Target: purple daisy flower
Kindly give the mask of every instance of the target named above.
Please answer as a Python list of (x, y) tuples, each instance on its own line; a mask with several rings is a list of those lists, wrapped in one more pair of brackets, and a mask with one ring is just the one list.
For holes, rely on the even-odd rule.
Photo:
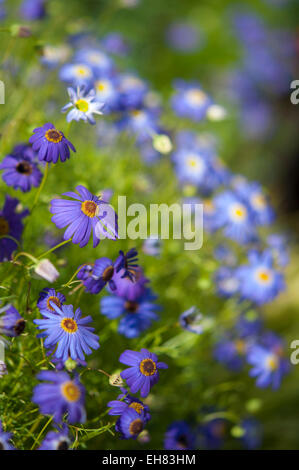
[(17, 214), (16, 209), (19, 203), (19, 200), (6, 195), (5, 202), (2, 210), (0, 210), (0, 238), (0, 248), (0, 262), (10, 259), (13, 252), (17, 247), (17, 243), (10, 237), (12, 237), (18, 241), (20, 240), (23, 229), (22, 219), (29, 214), (28, 209), (18, 213)]
[(39, 186), (42, 176), (42, 174), (38, 168), (29, 157), (24, 155), (21, 159), (13, 155), (9, 155), (5, 157), (0, 165), (0, 170), (4, 170), (2, 177), (3, 181), (9, 186), (11, 186), (15, 189), (19, 189), (24, 192), (29, 192), (32, 186), (37, 187)]
[(164, 442), (164, 448), (167, 450), (190, 450), (194, 449), (195, 441), (195, 434), (191, 430), (189, 426), (186, 422), (182, 421), (175, 421), (169, 426), (165, 435)]
[(93, 266), (89, 265), (83, 265), (77, 275), (78, 279), (82, 280), (87, 292), (94, 294), (98, 293), (108, 284), (111, 290), (114, 291), (116, 287), (114, 280), (114, 275), (122, 269), (122, 277), (128, 277), (133, 281), (137, 264), (135, 264), (137, 260), (137, 250), (132, 249), (126, 254), (121, 250), (117, 259), (114, 263), (111, 259), (104, 257), (96, 260)]
[(76, 200), (52, 199), (50, 211), (53, 215), (52, 220), (59, 229), (68, 226), (64, 234), (64, 239), (67, 240), (71, 238), (74, 244), (80, 243), (80, 247), (84, 247), (88, 243), (92, 230), (93, 234), (93, 247), (96, 247), (100, 241), (101, 236), (115, 240), (118, 236), (117, 219), (117, 215), (112, 207), (106, 202), (91, 193), (82, 185), (75, 187), (79, 194), (72, 192), (63, 193), (63, 195)]
[(149, 281), (143, 274), (142, 269), (139, 267), (135, 268), (134, 278), (132, 281), (129, 276), (124, 276), (125, 272), (125, 269), (120, 269), (120, 271), (114, 274), (114, 278), (113, 278), (116, 288), (113, 292), (107, 285), (109, 291), (120, 297), (122, 297), (130, 301), (134, 301), (138, 298), (143, 294), (144, 294), (146, 289), (146, 285)]
[(43, 371), (38, 374), (37, 378), (40, 380), (44, 380), (51, 383), (46, 383), (38, 384), (34, 389), (32, 401), (38, 405), (42, 414), (46, 414), (53, 415), (53, 417), (56, 422), (60, 422), (64, 414), (68, 412), (68, 421), (71, 423), (79, 422), (81, 423), (85, 422), (86, 416), (84, 407), (85, 395), (85, 390), (77, 376), (72, 380), (66, 372)]
[(136, 439), (141, 432), (144, 428), (145, 423), (143, 418), (135, 409), (129, 408), (121, 415), (116, 424), (116, 430), (120, 432), (123, 439)]
[(146, 349), (141, 349), (140, 352), (130, 350), (126, 350), (120, 355), (119, 361), (122, 363), (130, 366), (129, 368), (121, 372), (121, 377), (126, 380), (131, 392), (133, 394), (140, 390), (140, 396), (145, 397), (149, 394), (151, 387), (157, 383), (159, 379), (159, 374), (158, 369), (167, 369), (168, 365), (163, 362), (158, 362), (158, 357)]
[(20, 9), (21, 16), (26, 20), (38, 20), (44, 18), (46, 14), (45, 4), (46, 0), (23, 0)]
[(44, 311), (43, 315), (47, 318), (34, 320), (34, 323), (38, 325), (38, 329), (45, 330), (39, 337), (46, 337), (44, 343), (47, 348), (58, 344), (57, 348), (53, 355), (57, 358), (65, 361), (70, 357), (74, 360), (85, 360), (84, 353), (88, 355), (92, 353), (92, 349), (99, 349), (99, 337), (93, 333), (94, 329), (86, 325), (92, 321), (92, 316), (81, 318), (81, 311), (79, 307), (74, 314), (72, 305), (62, 305), (60, 309), (53, 301), (49, 304), (54, 308), (55, 312), (50, 312)]
[(18, 311), (11, 305), (7, 305), (0, 309), (0, 334), (5, 334), (6, 336), (13, 337), (19, 336), (24, 331), (26, 323), (24, 319), (20, 315)]
[(3, 431), (3, 429), (1, 421), (0, 422), (0, 450), (14, 450), (14, 447), (10, 444), (10, 440), (12, 435), (12, 433), (8, 433)]
[(38, 450), (69, 450), (70, 444), (71, 446), (71, 441), (69, 437), (68, 436), (68, 429), (66, 425), (64, 425), (62, 430), (58, 432), (52, 431), (48, 432), (46, 436)]
[(66, 299), (64, 295), (60, 293), (55, 291), (55, 289), (51, 288), (45, 288), (40, 292), (39, 297), (37, 304), (37, 306), (41, 314), (44, 314), (44, 312), (49, 313), (55, 313), (54, 309), (51, 305), (52, 302), (60, 308), (62, 306)]
[(62, 132), (56, 129), (52, 123), (47, 123), (41, 127), (34, 129), (34, 134), (30, 137), (29, 141), (32, 145), (33, 150), (38, 152), (38, 157), (40, 161), (44, 161), (56, 163), (60, 156), (60, 160), (63, 162), (70, 158), (70, 148), (73, 152), (77, 152), (76, 151), (72, 143), (66, 138)]
[(107, 406), (111, 408), (108, 412), (109, 415), (116, 416), (121, 416), (126, 410), (130, 409), (134, 409), (138, 414), (142, 416), (145, 422), (148, 422), (151, 418), (149, 411), (149, 407), (140, 400), (128, 394), (126, 389), (122, 388), (123, 393), (119, 395), (117, 400), (113, 400), (108, 402)]

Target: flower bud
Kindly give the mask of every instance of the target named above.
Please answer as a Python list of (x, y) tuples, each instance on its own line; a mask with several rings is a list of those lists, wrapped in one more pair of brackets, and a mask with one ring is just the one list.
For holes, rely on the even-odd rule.
[(156, 135), (153, 139), (153, 145), (154, 149), (163, 154), (167, 154), (167, 153), (171, 152), (171, 151), (173, 147), (172, 143), (170, 139), (167, 135), (162, 134), (160, 135)]
[(59, 277), (59, 273), (56, 269), (54, 265), (47, 259), (42, 259), (35, 267), (35, 273), (42, 278), (45, 279), (49, 282), (55, 282), (58, 277)]

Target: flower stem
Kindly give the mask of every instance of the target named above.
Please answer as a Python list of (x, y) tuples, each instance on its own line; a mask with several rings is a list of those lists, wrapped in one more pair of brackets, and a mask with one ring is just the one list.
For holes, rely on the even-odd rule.
[(38, 256), (37, 260), (43, 258), (57, 249), (70, 242), (71, 241), (71, 237), (70, 239), (64, 241), (56, 245), (47, 251)]
[(39, 197), (45, 184), (48, 174), (49, 163), (47, 161), (46, 165), (45, 170), (42, 181), (38, 189), (34, 199), (33, 205), (31, 209), (31, 213), (32, 213), (34, 209), (37, 204)]

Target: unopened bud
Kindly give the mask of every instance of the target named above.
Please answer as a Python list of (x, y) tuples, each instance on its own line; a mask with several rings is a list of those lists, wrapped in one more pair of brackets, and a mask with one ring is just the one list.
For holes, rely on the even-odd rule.
[(30, 37), (32, 34), (31, 29), (27, 26), (17, 24), (13, 24), (10, 29), (12, 36), (16, 37), (25, 38)]
[(120, 387), (121, 387), (125, 384), (124, 383), (119, 373), (114, 373), (116, 374), (112, 374), (109, 378), (109, 384), (113, 386)]
[(167, 135), (162, 134), (160, 135), (156, 135), (153, 139), (153, 145), (154, 149), (158, 151), (160, 153), (165, 154), (170, 153), (173, 147), (172, 143), (170, 139)]
[(49, 282), (55, 282), (58, 277), (59, 277), (59, 273), (56, 269), (54, 265), (47, 259), (44, 259), (38, 263), (35, 267), (35, 273), (42, 278), (47, 280)]
[(65, 361), (64, 365), (66, 369), (70, 372), (72, 372), (77, 366), (77, 362), (71, 358), (68, 358), (67, 361)]
[(220, 121), (224, 119), (227, 115), (226, 109), (222, 107), (222, 106), (214, 104), (209, 107), (207, 111), (207, 116), (209, 120), (214, 121)]

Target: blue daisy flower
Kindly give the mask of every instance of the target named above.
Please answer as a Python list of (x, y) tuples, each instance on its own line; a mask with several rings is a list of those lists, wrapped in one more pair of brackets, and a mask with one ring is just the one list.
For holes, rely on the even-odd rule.
[(13, 433), (4, 432), (3, 429), (1, 421), (0, 422), (0, 450), (15, 450), (15, 449), (10, 442), (10, 441), (12, 434)]
[(119, 361), (122, 363), (130, 366), (129, 368), (121, 372), (121, 377), (126, 380), (131, 392), (133, 394), (140, 390), (140, 395), (144, 398), (149, 394), (151, 387), (157, 383), (159, 379), (159, 369), (167, 369), (168, 365), (163, 362), (158, 362), (158, 357), (146, 349), (142, 348), (140, 352), (130, 350), (126, 350), (120, 355)]
[(241, 197), (248, 201), (248, 203), (250, 206), (257, 225), (268, 225), (272, 223), (275, 219), (275, 215), (273, 209), (269, 204), (266, 197), (263, 193), (261, 186), (255, 182), (250, 183), (245, 180), (240, 182), (236, 188), (237, 193), (239, 193)]
[(56, 163), (60, 157), (61, 162), (65, 162), (66, 160), (70, 158), (70, 148), (73, 152), (77, 152), (76, 151), (72, 143), (68, 140), (66, 138), (62, 132), (56, 129), (52, 123), (47, 123), (41, 127), (34, 129), (33, 134), (30, 138), (29, 141), (32, 145), (33, 150), (38, 152), (38, 156), (39, 160), (44, 161)]
[(68, 429), (66, 425), (64, 425), (62, 430), (48, 432), (42, 443), (38, 450), (69, 450), (69, 449), (71, 445), (71, 441), (69, 437), (68, 436)]
[(182, 421), (174, 421), (168, 428), (165, 435), (164, 440), (164, 449), (169, 450), (193, 450), (195, 445), (195, 434), (191, 430), (189, 426), (186, 422)]
[(202, 313), (194, 306), (193, 306), (187, 310), (180, 315), (179, 322), (182, 328), (193, 333), (199, 334), (203, 333), (204, 329), (204, 317)]
[(145, 422), (142, 415), (139, 414), (136, 410), (132, 408), (128, 408), (128, 409), (124, 411), (118, 420), (116, 424), (116, 430), (121, 433), (123, 439), (136, 439), (141, 432), (144, 428)]
[(236, 329), (241, 338), (251, 337), (255, 337), (259, 335), (263, 326), (263, 322), (261, 317), (255, 310), (249, 310), (239, 315), (236, 325)]
[(245, 356), (247, 351), (248, 345), (247, 340), (236, 337), (233, 333), (229, 333), (215, 345), (213, 353), (214, 358), (220, 363), (224, 365), (229, 369), (234, 372), (239, 372), (244, 367), (245, 363)]
[(105, 113), (110, 112), (117, 110), (119, 98), (119, 95), (116, 78), (105, 77), (98, 80), (96, 80), (94, 84), (95, 94), (97, 101), (105, 104), (104, 111)]
[(148, 88), (147, 84), (136, 75), (130, 74), (124, 74), (119, 76), (118, 82), (119, 100), (119, 106), (121, 110), (138, 109), (142, 107)]
[(199, 447), (204, 449), (211, 450), (215, 450), (219, 449), (223, 446), (228, 427), (228, 424), (226, 420), (222, 418), (214, 418), (201, 425), (199, 428), (200, 436), (199, 443)]
[(52, 199), (50, 211), (53, 215), (52, 220), (59, 229), (68, 226), (64, 234), (64, 239), (67, 240), (72, 237), (72, 242), (75, 244), (79, 243), (82, 248), (88, 243), (92, 231), (93, 234), (93, 247), (97, 247), (101, 237), (108, 238), (114, 240), (118, 237), (117, 228), (117, 215), (111, 206), (107, 203), (91, 193), (82, 185), (75, 187), (79, 194), (72, 192), (63, 193), (63, 195), (71, 198), (73, 200)]
[(60, 293), (55, 291), (55, 289), (51, 288), (45, 288), (40, 292), (39, 297), (37, 304), (37, 306), (41, 314), (45, 313), (43, 312), (50, 313), (55, 313), (55, 311), (51, 304), (53, 302), (57, 307), (61, 308), (66, 299), (64, 295)]
[(159, 316), (155, 313), (160, 307), (152, 302), (156, 300), (156, 296), (148, 289), (141, 296), (133, 301), (127, 300), (121, 297), (113, 296), (103, 297), (100, 302), (101, 313), (111, 320), (122, 316), (118, 328), (118, 332), (128, 338), (134, 338), (139, 336), (144, 331), (150, 327), (152, 322), (158, 320)]
[(92, 321), (91, 315), (81, 319), (81, 311), (79, 307), (74, 314), (72, 305), (62, 305), (60, 309), (54, 302), (49, 302), (53, 309), (54, 307), (55, 313), (44, 311), (43, 314), (46, 318), (33, 320), (40, 330), (46, 330), (38, 336), (45, 338), (44, 345), (48, 348), (57, 345), (54, 355), (57, 359), (61, 359), (65, 361), (70, 357), (74, 360), (85, 360), (84, 354), (88, 355), (92, 353), (92, 349), (99, 349), (99, 337), (93, 333), (94, 329), (86, 325)]
[(114, 63), (111, 57), (110, 57), (104, 52), (97, 48), (86, 47), (77, 51), (74, 57), (74, 61), (80, 64), (86, 64), (93, 72), (95, 79), (99, 79), (103, 77), (111, 76), (115, 69)]
[(236, 268), (232, 268), (227, 266), (222, 266), (215, 272), (214, 279), (216, 285), (217, 293), (220, 297), (229, 298), (235, 295), (239, 294), (240, 282), (239, 278), (237, 274), (238, 272)]
[(38, 187), (40, 183), (42, 178), (42, 174), (35, 163), (34, 163), (30, 157), (25, 155), (21, 158), (16, 155), (7, 155), (3, 160), (0, 165), (0, 170), (4, 170), (2, 177), (3, 181), (9, 186), (11, 186), (15, 189), (19, 189), (23, 192), (27, 192), (30, 191), (31, 187)]
[(75, 63), (71, 64), (67, 64), (63, 65), (59, 72), (59, 76), (60, 80), (69, 84), (74, 87), (80, 86), (84, 86), (87, 90), (93, 85), (94, 79), (94, 74), (92, 68), (85, 63)]
[(258, 305), (261, 305), (271, 301), (277, 297), (279, 293), (285, 289), (285, 284), (283, 275), (274, 269), (273, 264), (273, 258), (271, 253), (268, 249), (261, 253), (255, 250), (250, 250), (248, 256), (249, 264), (240, 266), (236, 271), (237, 278), (239, 279), (240, 285), (239, 289), (242, 299), (251, 301)]
[(86, 416), (84, 407), (85, 395), (85, 390), (80, 382), (78, 377), (71, 379), (69, 375), (65, 372), (43, 371), (38, 374), (37, 379), (46, 381), (51, 383), (45, 383), (39, 384), (34, 388), (32, 401), (38, 405), (42, 414), (53, 415), (54, 421), (57, 422), (61, 422), (63, 416), (66, 412), (68, 415), (68, 422), (73, 423), (79, 422), (81, 423), (85, 422)]
[(207, 153), (206, 151), (202, 151), (195, 149), (178, 149), (173, 155), (173, 159), (175, 166), (175, 170), (180, 184), (192, 184), (198, 186), (200, 189), (204, 184), (205, 180), (209, 171), (209, 167)]
[(0, 211), (0, 262), (10, 259), (13, 252), (17, 249), (17, 245), (16, 241), (20, 241), (23, 230), (23, 226), (22, 219), (30, 213), (27, 209), (20, 212), (17, 211), (17, 207), (19, 203), (19, 200), (6, 195), (4, 205)]
[(9, 337), (14, 337), (18, 336), (23, 333), (26, 323), (17, 310), (11, 305), (6, 305), (0, 309), (0, 334), (4, 334)]
[(288, 240), (286, 236), (278, 234), (270, 234), (267, 238), (267, 242), (268, 246), (272, 253), (274, 259), (278, 265), (278, 266), (283, 268), (287, 266), (288, 265), (290, 260), (288, 246)]
[(256, 241), (257, 235), (254, 215), (248, 203), (237, 194), (232, 191), (227, 190), (216, 195), (213, 202), (216, 208), (216, 217), (218, 221), (218, 227), (223, 229), (223, 232), (225, 236), (239, 243), (244, 244)]
[(102, 38), (101, 43), (107, 52), (113, 54), (121, 56), (126, 56), (128, 53), (130, 48), (122, 34), (115, 32), (111, 32)]
[(241, 436), (241, 440), (245, 448), (249, 450), (257, 449), (261, 446), (262, 440), (262, 428), (260, 422), (255, 419), (251, 417), (246, 417), (248, 418), (243, 419), (240, 425), (243, 431), (243, 435)]
[(289, 361), (283, 357), (283, 351), (281, 347), (276, 345), (271, 347), (259, 344), (254, 344), (249, 348), (247, 356), (247, 362), (254, 367), (249, 372), (250, 377), (256, 377), (256, 383), (257, 387), (264, 388), (270, 386), (274, 389), (278, 389), (281, 383), (283, 377), (289, 370)]
[(182, 80), (177, 80), (174, 85), (176, 90), (176, 92), (171, 101), (172, 107), (175, 113), (180, 117), (189, 118), (197, 122), (205, 118), (209, 108), (213, 103), (212, 99), (204, 92), (198, 82), (186, 82)]
[(77, 87), (76, 91), (72, 88), (69, 87), (67, 90), (70, 98), (70, 102), (63, 107), (61, 111), (64, 112), (69, 111), (66, 118), (67, 122), (83, 120), (84, 122), (88, 122), (93, 125), (96, 124), (93, 114), (101, 115), (103, 114), (102, 110), (105, 104), (96, 100), (96, 93), (94, 88), (87, 92), (84, 87)]

